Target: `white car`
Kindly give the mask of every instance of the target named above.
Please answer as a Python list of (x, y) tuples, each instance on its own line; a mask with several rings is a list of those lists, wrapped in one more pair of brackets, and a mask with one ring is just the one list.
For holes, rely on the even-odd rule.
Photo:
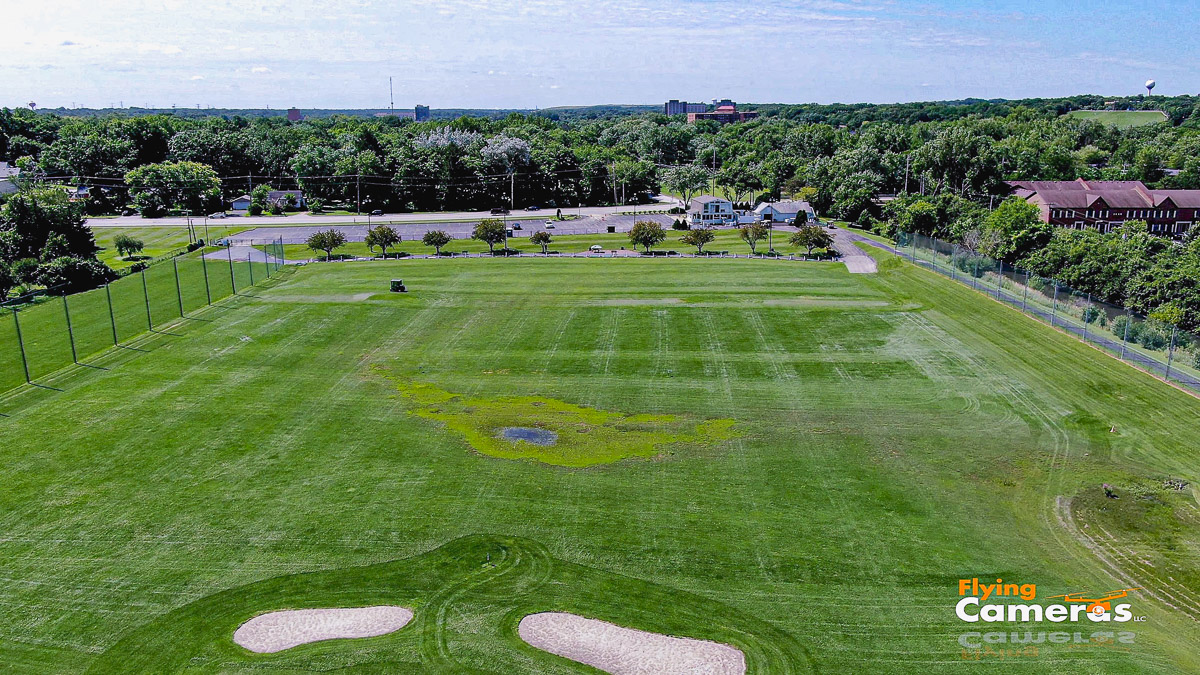
[(545, 229), (555, 229), (554, 221), (548, 220), (544, 222)]
[(592, 245), (589, 250), (593, 252), (601, 252), (604, 250), (602, 246), (598, 245)]

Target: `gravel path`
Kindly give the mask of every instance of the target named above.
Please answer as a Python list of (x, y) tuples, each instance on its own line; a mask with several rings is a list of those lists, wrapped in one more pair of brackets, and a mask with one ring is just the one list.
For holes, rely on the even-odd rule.
[(742, 651), (724, 644), (687, 638), (679, 638), (621, 627), (610, 623), (566, 613), (540, 613), (523, 617), (518, 628), (519, 636), (530, 645), (568, 659), (589, 665), (614, 675), (742, 675), (747, 671)]
[(274, 653), (307, 643), (333, 639), (373, 637), (397, 631), (411, 621), (413, 613), (406, 608), (394, 606), (375, 606), (362, 608), (291, 610), (272, 612), (254, 617), (239, 627), (233, 635), (234, 642), (248, 650), (258, 653)]

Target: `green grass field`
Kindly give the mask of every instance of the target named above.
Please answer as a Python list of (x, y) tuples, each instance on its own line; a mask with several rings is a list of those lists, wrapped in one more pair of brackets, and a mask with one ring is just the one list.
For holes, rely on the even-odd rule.
[[(151, 259), (186, 248), (190, 241), (187, 229), (182, 227), (101, 227), (92, 229), (97, 245), (102, 249), (97, 256), (103, 262), (118, 270), (130, 267), (140, 259)], [(131, 260), (121, 256), (113, 245), (113, 241), (121, 233), (139, 240), (145, 244), (146, 248)], [(212, 242), (250, 228), (242, 227), (210, 225), (207, 230)], [(205, 230), (202, 226), (197, 226), (198, 235), (203, 238)]]
[[(0, 459), (5, 466), (0, 543), (0, 668), (16, 672), (230, 672), (352, 669), (358, 672), (594, 672), (525, 645), (515, 634), (520, 617), (536, 611), (569, 611), (636, 628), (726, 642), (744, 650), (751, 672), (1196, 672), (1200, 667), (1200, 534), (1196, 492), (1164, 478), (1196, 482), (1200, 401), (950, 281), (889, 257), (878, 275), (849, 275), (841, 264), (751, 260), (426, 260), (306, 266), (293, 270), (149, 335), (0, 400)], [(1136, 586), (1132, 644), (1086, 639), (1105, 624), (965, 624), (954, 616), (960, 577), (1037, 583), (1038, 597)], [(272, 655), (253, 655), (231, 642), (232, 630), (255, 614), (276, 609), (400, 604), (415, 610), (414, 623), (388, 636), (306, 645)], [(1082, 633), (1081, 643), (963, 648), (965, 633), (1014, 630)], [(539, 425), (579, 437), (543, 452), (496, 441), (498, 425)], [(411, 292), (388, 294), (387, 280), (403, 277)], [(1122, 498), (1104, 498), (1104, 482)]]
[(1067, 113), (1068, 117), (1080, 119), (1093, 119), (1120, 128), (1129, 128), (1164, 122), (1168, 119), (1166, 115), (1159, 111), (1105, 111), (1077, 110)]

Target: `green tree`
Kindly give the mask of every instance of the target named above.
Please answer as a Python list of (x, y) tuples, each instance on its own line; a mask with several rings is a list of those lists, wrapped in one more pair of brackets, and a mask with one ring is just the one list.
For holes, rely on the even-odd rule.
[(6, 301), (12, 289), (16, 287), (18, 283), (8, 264), (0, 260), (0, 302)]
[(687, 208), (691, 198), (707, 188), (711, 175), (707, 169), (698, 165), (681, 165), (683, 166), (672, 167), (663, 172), (662, 179), (662, 184), (665, 189), (679, 195), (682, 199), (684, 208)]
[(387, 225), (381, 224), (370, 229), (367, 233), (364, 242), (372, 253), (376, 246), (380, 248), (384, 258), (386, 258), (388, 248), (398, 245), (401, 240), (400, 236), (395, 229)]
[(125, 234), (119, 234), (114, 239), (113, 244), (119, 254), (127, 259), (135, 254), (140, 253), (145, 247), (144, 242)]
[(712, 228), (704, 227), (694, 229), (690, 229), (680, 237), (680, 242), (686, 245), (696, 246), (698, 254), (703, 252), (703, 247), (715, 239), (715, 233)]
[(180, 209), (193, 214), (206, 213), (219, 204), (221, 197), (221, 179), (210, 166), (194, 162), (169, 162), (142, 166), (127, 173), (124, 180), (130, 188), (132, 198), (144, 217), (161, 217), (173, 209)]
[(764, 224), (760, 222), (755, 222), (740, 227), (740, 238), (750, 246), (752, 253), (756, 252), (756, 246), (759, 241), (768, 237), (769, 233), (768, 227)]
[(489, 251), (493, 253), (495, 244), (504, 242), (506, 238), (506, 227), (504, 222), (499, 219), (484, 219), (477, 224), (474, 229), (472, 234), (472, 238), (487, 243), (489, 247)]
[(451, 241), (451, 237), (447, 232), (440, 230), (427, 231), (423, 236), (422, 241), (425, 246), (431, 246), (435, 248), (437, 255), (441, 256), (441, 249)]
[(530, 237), (531, 243), (541, 246), (543, 255), (547, 253), (549, 244), (552, 243), (552, 238), (549, 232), (542, 230), (533, 233)]
[(85, 291), (105, 284), (116, 279), (117, 275), (112, 269), (97, 260), (72, 257), (60, 257), (37, 267), (36, 282), (62, 295)]
[(833, 245), (833, 239), (831, 235), (821, 227), (816, 225), (805, 225), (792, 234), (789, 240), (791, 244), (800, 248), (805, 248), (808, 256), (812, 256), (812, 251), (816, 248), (830, 249)]
[(340, 231), (332, 228), (328, 230), (319, 231), (311, 235), (306, 242), (307, 247), (315, 252), (318, 251), (324, 251), (326, 255), (326, 261), (331, 261), (332, 251), (345, 245), (346, 241), (345, 235)]
[(40, 258), (52, 236), (58, 234), (66, 243), (66, 250), (69, 255), (86, 259), (94, 258), (97, 248), (91, 230), (86, 226), (83, 208), (79, 202), (71, 202), (63, 190), (56, 188), (33, 188), (12, 194), (0, 210), (0, 257), (10, 262), (23, 258)]
[(666, 232), (659, 223), (651, 221), (639, 221), (634, 224), (629, 234), (629, 239), (634, 246), (643, 246), (648, 253), (652, 247), (664, 241), (666, 237)]
[(1038, 207), (1019, 197), (1014, 196), (1001, 203), (986, 219), (984, 228), (986, 235), (983, 240), (988, 244), (983, 246), (981, 252), (989, 256), (1010, 261), (1014, 261), (1024, 257), (1028, 254), (1047, 245), (1054, 234), (1054, 226), (1042, 221)]

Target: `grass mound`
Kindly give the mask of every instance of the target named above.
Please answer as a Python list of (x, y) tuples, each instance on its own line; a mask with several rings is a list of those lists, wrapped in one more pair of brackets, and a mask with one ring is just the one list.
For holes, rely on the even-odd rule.
[[(722, 642), (739, 647), (758, 672), (795, 673), (812, 671), (812, 663), (802, 643), (768, 623), (715, 600), (655, 584), (559, 560), (538, 542), (522, 538), (479, 535), (454, 540), (436, 549), (411, 558), (365, 566), (279, 576), (204, 597), (165, 614), (131, 632), (97, 658), (89, 672), (225, 672), (264, 668), (276, 671), (353, 669), (357, 672), (561, 672), (567, 661), (527, 645), (517, 635), (517, 623), (527, 614), (544, 611), (565, 611), (621, 623), (642, 630)], [(395, 632), (376, 637), (308, 643), (277, 653), (255, 654), (235, 644), (234, 630), (253, 616), (283, 608), (315, 608), (399, 603), (414, 608), (414, 621)]]
[[(667, 450), (668, 446), (718, 443), (735, 437), (733, 419), (696, 420), (674, 415), (626, 414), (581, 406), (550, 398), (532, 396), (488, 397), (468, 397), (440, 389), (429, 383), (395, 379), (401, 396), (413, 403), (412, 414), (441, 422), (449, 429), (461, 435), (473, 449), (483, 454), (504, 459), (531, 459), (556, 466), (582, 467), (611, 463), (634, 457), (653, 457)], [(541, 445), (523, 440), (511, 440), (504, 437), (503, 429), (514, 428), (546, 429), (558, 435), (554, 445)]]

